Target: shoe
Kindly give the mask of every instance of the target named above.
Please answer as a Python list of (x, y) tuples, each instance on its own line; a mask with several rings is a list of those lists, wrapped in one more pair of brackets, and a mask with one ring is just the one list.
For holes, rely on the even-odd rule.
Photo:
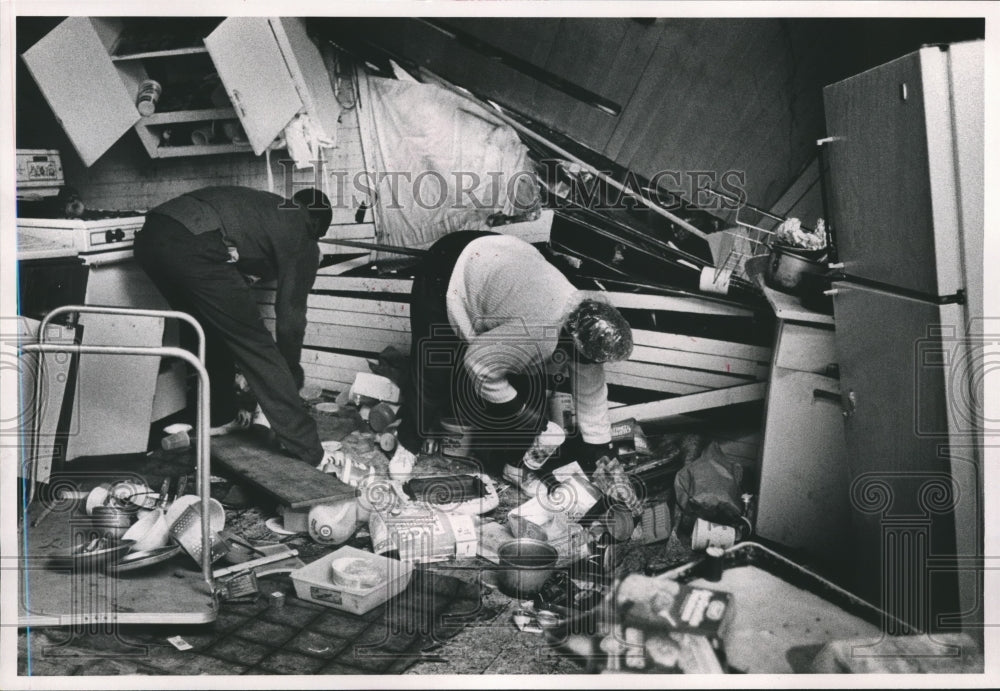
[(388, 467), (390, 478), (401, 482), (409, 479), (416, 461), (416, 456), (401, 445), (398, 445), (389, 463)]
[(507, 464), (502, 473), (503, 478), (515, 485), (527, 496), (532, 497), (536, 496), (543, 484), (541, 480), (536, 474), (525, 468), (518, 468)]
[(252, 421), (252, 416), (250, 412), (245, 410), (239, 410), (236, 417), (231, 421), (222, 425), (210, 428), (210, 436), (218, 436), (227, 435), (232, 433), (249, 429)]
[(259, 404), (255, 408), (255, 409), (252, 415), (252, 426), (258, 427), (262, 427), (267, 429), (271, 429), (271, 425), (264, 414)]

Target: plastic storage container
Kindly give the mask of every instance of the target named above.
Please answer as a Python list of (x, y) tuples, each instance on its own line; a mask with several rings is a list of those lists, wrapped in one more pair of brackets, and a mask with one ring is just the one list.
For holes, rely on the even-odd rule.
[[(350, 547), (342, 547), (334, 552), (290, 573), (298, 598), (314, 603), (357, 614), (364, 614), (399, 594), (406, 588), (412, 575), (413, 565)], [(385, 570), (386, 576), (384, 581), (370, 588), (352, 588), (335, 584), (331, 566), (336, 559), (359, 558), (367, 560), (374, 566)]]

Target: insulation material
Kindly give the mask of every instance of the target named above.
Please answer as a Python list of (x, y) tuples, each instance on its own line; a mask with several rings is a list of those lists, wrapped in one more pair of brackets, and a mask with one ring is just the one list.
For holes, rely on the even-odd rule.
[(375, 192), (377, 240), (392, 245), (423, 249), (452, 231), (488, 228), (487, 218), (493, 214), (519, 215), (537, 208), (539, 204), (537, 185), (527, 152), (514, 130), (484, 109), (437, 86), (386, 79), (368, 78), (369, 140), (365, 142), (369, 174), (368, 186)]

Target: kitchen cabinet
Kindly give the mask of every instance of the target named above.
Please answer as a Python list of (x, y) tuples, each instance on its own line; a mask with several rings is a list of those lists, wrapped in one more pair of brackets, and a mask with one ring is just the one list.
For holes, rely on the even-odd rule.
[(840, 382), (833, 374), (836, 360), (832, 319), (828, 315), (812, 312), (799, 306), (796, 298), (765, 288), (765, 294), (778, 318), (770, 378), (765, 404), (765, 417), (755, 531), (759, 536), (794, 549), (814, 562), (834, 567), (849, 554), (850, 546), (843, 536), (850, 532), (849, 475), (840, 401)]
[(225, 20), (205, 39), (205, 45), (217, 67), (227, 93), (235, 107), (255, 153), (259, 155), (267, 148), (296, 114), (303, 112), (311, 114), (318, 136), (331, 141), (336, 133), (339, 108), (325, 64), (319, 50), (306, 33), (304, 20), (295, 18), (232, 17)]
[[(91, 165), (130, 128), (134, 128), (150, 158), (245, 152), (263, 153), (298, 113), (311, 113), (316, 132), (327, 140), (334, 137), (339, 109), (321, 53), (305, 32), (304, 20), (292, 18), (230, 18), (216, 25), (203, 41), (205, 19), (191, 20), (194, 38), (179, 46), (136, 51), (128, 35), (129, 19), (97, 17), (69, 17), (22, 55), (26, 65), (86, 167)], [(164, 86), (156, 112), (143, 117), (135, 106), (141, 83), (152, 77)], [(204, 90), (193, 104), (177, 95), (184, 89)], [(219, 89), (211, 89), (217, 74)]]
[(828, 136), (830, 215), (844, 269), (835, 289), (836, 344), (852, 484), (852, 543), (856, 556), (856, 591), (919, 630), (977, 628), (982, 621), (982, 540), (983, 522), (981, 449), (982, 412), (983, 340), (969, 335), (983, 308), (966, 298), (981, 295), (983, 170), (983, 45), (981, 41), (951, 46), (930, 46), (824, 89)]

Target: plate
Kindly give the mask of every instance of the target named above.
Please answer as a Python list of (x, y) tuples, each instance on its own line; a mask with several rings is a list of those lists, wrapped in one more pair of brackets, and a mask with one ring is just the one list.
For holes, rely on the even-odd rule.
[(74, 548), (71, 554), (74, 565), (78, 566), (95, 566), (99, 568), (106, 568), (117, 563), (125, 553), (129, 551), (134, 544), (133, 540), (106, 540), (107, 546), (89, 551), (85, 551), (88, 545), (84, 544)]
[(175, 544), (156, 549), (129, 553), (116, 565), (115, 570), (119, 572), (126, 572), (143, 568), (166, 561), (181, 552), (181, 546)]
[(282, 517), (273, 517), (265, 520), (265, 526), (274, 533), (281, 535), (294, 535), (298, 533), (284, 529)]

